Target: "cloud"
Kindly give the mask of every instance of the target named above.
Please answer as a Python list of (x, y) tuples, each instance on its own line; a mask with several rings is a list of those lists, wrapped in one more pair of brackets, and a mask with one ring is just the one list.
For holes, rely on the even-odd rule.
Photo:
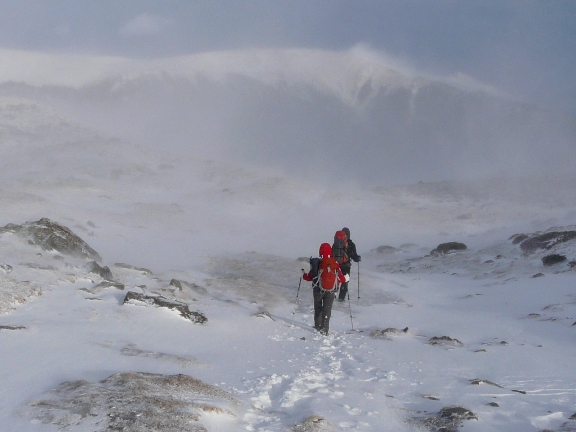
[(168, 24), (168, 20), (165, 18), (145, 13), (142, 13), (126, 23), (119, 31), (120, 34), (126, 36), (136, 36), (157, 34), (161, 32), (162, 28)]

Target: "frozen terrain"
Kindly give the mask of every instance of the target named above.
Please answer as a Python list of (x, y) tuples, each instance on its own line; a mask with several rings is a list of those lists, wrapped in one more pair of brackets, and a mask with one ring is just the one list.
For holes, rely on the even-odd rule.
[[(576, 373), (572, 364), (576, 326), (576, 178), (551, 174), (495, 177), (483, 180), (423, 182), (367, 187), (353, 181), (335, 188), (306, 176), (286, 176), (264, 164), (258, 168), (213, 159), (197, 145), (184, 151), (116, 136), (107, 127), (78, 122), (44, 98), (0, 97), (0, 429), (8, 431), (332, 431), (576, 431)], [(311, 285), (300, 281), (301, 269), (342, 226), (349, 227), (363, 261), (352, 268), (350, 299), (334, 305), (329, 336), (314, 332)], [(467, 248), (445, 254), (433, 252), (441, 243), (462, 242)]]

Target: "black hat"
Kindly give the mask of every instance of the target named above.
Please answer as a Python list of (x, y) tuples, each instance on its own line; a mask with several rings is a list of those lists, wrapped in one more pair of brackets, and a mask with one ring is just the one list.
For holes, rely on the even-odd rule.
[(348, 240), (349, 238), (350, 240), (350, 232), (349, 228), (345, 227), (341, 229), (343, 230), (342, 231), (346, 234)]

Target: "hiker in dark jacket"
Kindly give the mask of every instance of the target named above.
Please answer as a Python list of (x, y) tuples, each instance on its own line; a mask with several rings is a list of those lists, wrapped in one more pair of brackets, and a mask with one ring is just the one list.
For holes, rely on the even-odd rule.
[[(345, 276), (342, 272), (338, 263), (332, 256), (332, 247), (327, 243), (323, 243), (320, 247), (319, 252), (320, 258), (310, 258), (311, 268), (309, 273), (303, 275), (303, 280), (312, 281), (314, 302), (314, 323), (315, 329), (325, 335), (327, 335), (329, 330), (329, 324), (333, 302), (339, 286), (349, 280), (349, 276)], [(328, 273), (328, 268), (332, 270), (332, 275), (333, 279), (328, 286), (323, 285), (324, 278), (322, 278), (322, 272)]]
[[(351, 271), (351, 260), (357, 263), (361, 261), (361, 256), (357, 254), (356, 246), (354, 242), (350, 239), (350, 232), (349, 228), (345, 227), (341, 229), (346, 235), (347, 239), (346, 254), (347, 260), (346, 260), (340, 264), (341, 269), (344, 274), (349, 276)], [(340, 288), (338, 299), (340, 301), (344, 301), (348, 292), (348, 282), (345, 282)]]

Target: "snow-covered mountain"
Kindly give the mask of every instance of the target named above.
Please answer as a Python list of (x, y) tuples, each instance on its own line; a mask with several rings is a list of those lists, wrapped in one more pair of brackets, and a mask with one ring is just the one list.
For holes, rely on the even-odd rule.
[[(358, 182), (365, 185), (392, 184), (431, 180), (470, 179), (550, 172), (570, 172), (574, 164), (574, 138), (576, 134), (574, 118), (558, 112), (551, 112), (508, 99), (491, 88), (464, 78), (440, 79), (403, 74), (389, 67), (384, 60), (365, 50), (355, 49), (339, 53), (309, 50), (274, 50), (212, 53), (150, 61), (107, 58), (57, 57), (40, 58), (32, 68), (32, 60), (5, 53), (12, 61), (10, 71), (27, 69), (19, 78), (6, 72), (0, 75), (0, 94), (44, 103), (60, 110), (67, 116), (108, 134), (180, 154), (182, 149), (216, 159), (253, 166), (266, 165), (286, 175), (318, 179), (333, 182)], [(341, 170), (333, 166), (346, 165)]]

